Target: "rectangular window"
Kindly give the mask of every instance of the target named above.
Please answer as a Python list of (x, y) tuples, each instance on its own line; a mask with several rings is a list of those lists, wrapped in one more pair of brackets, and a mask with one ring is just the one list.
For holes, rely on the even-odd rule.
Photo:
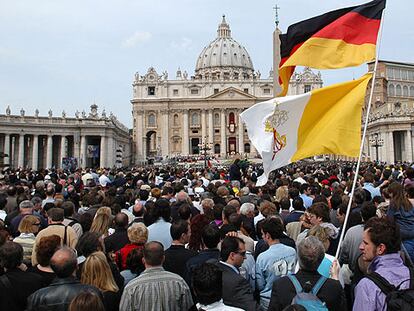
[(219, 93), (219, 89), (215, 88), (214, 90), (214, 94), (215, 94)]
[(311, 91), (311, 85), (305, 85), (304, 88), (304, 92), (306, 93)]
[(198, 95), (198, 89), (191, 89), (191, 95)]
[(215, 129), (215, 133), (220, 133), (220, 130), (219, 129)]
[(174, 96), (178, 96), (179, 92), (178, 93), (178, 89), (173, 89), (173, 94)]
[(193, 130), (192, 133), (194, 134), (198, 134), (198, 130)]
[(270, 89), (269, 88), (265, 88), (264, 90), (263, 88), (263, 94), (270, 94)]
[(152, 96), (155, 95), (155, 87), (153, 86), (149, 86), (148, 89), (148, 95)]
[(248, 94), (249, 93), (249, 89), (248, 88), (244, 88), (244, 92)]

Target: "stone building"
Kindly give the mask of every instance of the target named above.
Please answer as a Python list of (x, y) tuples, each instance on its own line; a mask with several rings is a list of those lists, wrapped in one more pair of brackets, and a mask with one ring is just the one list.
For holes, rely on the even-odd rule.
[[(111, 113), (108, 117), (104, 110), (99, 116), (98, 106), (93, 104), (89, 114), (76, 112), (75, 117), (68, 117), (64, 111), (61, 116), (54, 117), (52, 111), (48, 111), (48, 116), (40, 116), (37, 108), (34, 116), (28, 116), (22, 108), (18, 115), (12, 114), (10, 107), (6, 108), (6, 114), (0, 114), (0, 151), (8, 155), (4, 160), (4, 165), (14, 168), (23, 167), (35, 169), (44, 168), (60, 168), (65, 164), (76, 162), (78, 167), (102, 167), (125, 166), (130, 164), (131, 155), (129, 130), (117, 120)], [(66, 159), (63, 164), (62, 159)]]
[[(414, 122), (414, 64), (391, 61), (379, 60), (378, 65), (371, 110), (367, 129), (367, 133), (364, 144), (364, 153), (372, 160), (377, 160), (389, 163), (408, 161), (406, 162), (413, 162), (413, 136), (412, 134)], [(373, 71), (374, 67), (374, 63), (370, 63), (368, 66), (369, 71)], [(370, 91), (370, 86), (367, 91), (367, 103)]]
[[(232, 38), (229, 25), (224, 17), (218, 28), (216, 38), (203, 48), (196, 61), (195, 71), (192, 76), (179, 68), (174, 79), (169, 79), (167, 72), (158, 73), (152, 66), (143, 76), (136, 72), (133, 84), (133, 131), (135, 159), (136, 163), (143, 163), (149, 158), (159, 156), (167, 157), (198, 154), (201, 150), (208, 149), (210, 154), (223, 158), (236, 154), (253, 157), (256, 153), (249, 141), (245, 127), (240, 121), (239, 115), (242, 111), (259, 102), (273, 98), (273, 80), (271, 71), (268, 78), (263, 78), (260, 72), (254, 70), (253, 63), (246, 48)], [(290, 94), (299, 94), (322, 86), (321, 75), (313, 73), (308, 67), (303, 72), (295, 74), (291, 79)]]

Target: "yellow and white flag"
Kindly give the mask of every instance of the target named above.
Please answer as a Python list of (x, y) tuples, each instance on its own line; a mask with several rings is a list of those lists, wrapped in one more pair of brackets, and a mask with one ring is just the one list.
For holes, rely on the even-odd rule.
[(334, 154), (355, 157), (359, 156), (359, 151), (361, 139), (361, 117), (367, 85), (373, 75), (369, 73), (357, 80), (337, 84), (312, 91), (304, 94), (277, 98), (256, 104), (242, 113), (241, 117), (247, 128), (249, 137), (251, 141), (263, 159), (264, 174), (259, 177), (257, 185), (260, 186), (265, 184), (271, 171), (296, 161), (312, 156), (326, 154)]

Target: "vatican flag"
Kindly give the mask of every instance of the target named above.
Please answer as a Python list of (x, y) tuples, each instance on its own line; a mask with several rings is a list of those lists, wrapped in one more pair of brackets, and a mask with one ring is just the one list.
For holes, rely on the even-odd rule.
[(250, 140), (262, 157), (264, 173), (259, 178), (256, 185), (260, 186), (265, 184), (271, 171), (296, 161), (312, 156), (326, 154), (334, 154), (354, 157), (358, 157), (361, 139), (361, 117), (367, 85), (373, 75), (369, 73), (357, 80), (337, 84), (312, 91), (304, 94), (277, 98), (256, 104), (242, 113), (241, 117), (246, 126)]

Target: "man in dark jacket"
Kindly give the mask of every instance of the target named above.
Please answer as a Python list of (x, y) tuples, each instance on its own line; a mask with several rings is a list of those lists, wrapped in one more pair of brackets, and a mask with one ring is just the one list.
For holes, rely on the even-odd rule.
[(114, 219), (115, 231), (114, 233), (104, 239), (105, 249), (107, 253), (114, 252), (118, 251), (130, 242), (128, 238), (127, 232), (128, 224), (128, 216), (124, 213), (121, 212), (116, 215)]
[(38, 290), (31, 295), (28, 299), (27, 311), (32, 311), (41, 310), (64, 311), (68, 310), (69, 305), (73, 298), (82, 292), (90, 291), (98, 295), (102, 300), (102, 296), (99, 290), (93, 286), (81, 284), (73, 275), (77, 267), (77, 258), (75, 252), (70, 248), (64, 246), (54, 253), (50, 261), (50, 265), (57, 277), (49, 286)]
[(241, 173), (239, 164), (240, 160), (241, 159), (235, 159), (232, 165), (231, 165), (229, 169), (230, 179), (232, 181), (234, 180), (241, 181)]
[[(305, 292), (310, 291), (322, 276), (316, 271), (324, 258), (325, 253), (323, 244), (316, 237), (310, 236), (298, 243), (297, 248), (297, 252), (300, 270), (294, 275), (297, 279)], [(297, 295), (294, 285), (288, 276), (277, 279), (273, 284), (270, 303), (267, 311), (280, 311), (292, 303), (293, 298)], [(345, 294), (338, 280), (328, 278), (324, 283), (317, 294), (317, 297), (323, 302), (325, 302), (328, 309), (341, 311), (346, 309)]]
[(5, 274), (0, 276), (0, 310), (16, 311), (25, 309), (28, 296), (43, 286), (42, 281), (42, 277), (36, 274), (23, 271), (19, 268), (23, 260), (23, 249), (21, 245), (13, 242), (6, 242), (0, 249), (0, 264), (5, 270)]
[(217, 265), (222, 270), (223, 302), (227, 305), (245, 309), (243, 310), (252, 311), (257, 310), (260, 308), (254, 299), (252, 290), (248, 282), (240, 273), (239, 268), (241, 267), (246, 256), (246, 251), (243, 239), (235, 237), (225, 237), (221, 245), (221, 261)]

